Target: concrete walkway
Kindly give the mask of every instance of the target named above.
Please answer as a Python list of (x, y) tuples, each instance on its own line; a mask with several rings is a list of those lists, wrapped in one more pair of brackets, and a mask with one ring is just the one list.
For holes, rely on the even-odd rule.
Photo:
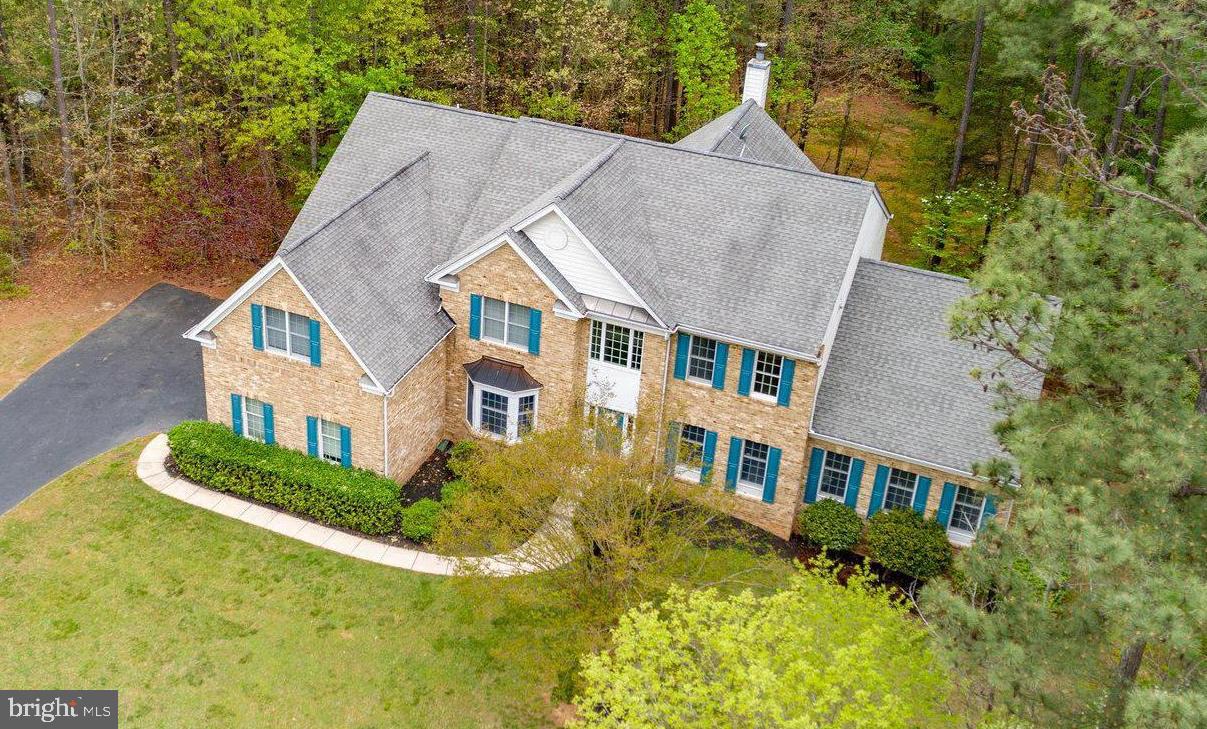
[(267, 508), (231, 495), (207, 489), (187, 479), (174, 477), (166, 471), (165, 462), (169, 452), (167, 435), (159, 434), (145, 447), (138, 460), (136, 471), (139, 478), (157, 491), (190, 504), (330, 551), (387, 566), (434, 575), (477, 574), (501, 577), (528, 574), (560, 566), (567, 561), (565, 543), (560, 541), (569, 527), (569, 510), (555, 506), (553, 518), (526, 543), (508, 554), (477, 558), (454, 558), (423, 551), (399, 547), (340, 531), (300, 517)]

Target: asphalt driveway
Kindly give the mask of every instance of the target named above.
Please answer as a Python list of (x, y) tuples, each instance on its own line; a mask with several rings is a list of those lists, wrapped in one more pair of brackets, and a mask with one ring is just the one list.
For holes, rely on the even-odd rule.
[(125, 309), (37, 371), (0, 401), (0, 514), (6, 511), (40, 486), (86, 460), (137, 437), (168, 428), (182, 420), (205, 417), (200, 346), (180, 336), (219, 303), (207, 296), (162, 283), (144, 292)]

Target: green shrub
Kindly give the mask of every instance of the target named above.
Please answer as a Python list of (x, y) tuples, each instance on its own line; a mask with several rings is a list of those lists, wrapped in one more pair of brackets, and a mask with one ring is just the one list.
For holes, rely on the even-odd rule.
[(466, 481), (462, 479), (455, 479), (444, 484), (441, 489), (441, 503), (445, 506), (449, 506), (467, 492), (471, 490), (470, 484)]
[(952, 549), (948, 541), (946, 531), (937, 521), (924, 518), (912, 509), (894, 509), (878, 512), (868, 521), (866, 540), (871, 558), (887, 568), (920, 579), (928, 579), (944, 573), (952, 563)]
[(447, 466), (452, 473), (460, 478), (466, 475), (468, 464), (478, 451), (478, 444), (474, 441), (470, 439), (464, 439), (455, 443), (449, 450), (449, 456), (447, 462)]
[(403, 510), (401, 520), (401, 532), (403, 536), (418, 542), (428, 542), (434, 534), (442, 515), (443, 507), (439, 502), (428, 498), (423, 498)]
[(397, 530), (401, 510), (400, 487), (396, 482), (363, 469), (345, 469), (295, 451), (263, 444), (237, 435), (225, 426), (210, 422), (187, 421), (175, 427), (168, 434), (172, 456), (181, 474), (212, 489), (254, 499), (334, 526), (352, 529), (368, 534), (384, 534)]
[(829, 499), (823, 499), (803, 508), (798, 520), (799, 531), (808, 542), (830, 550), (849, 551), (858, 543), (863, 531), (863, 520), (854, 509), (840, 502)]

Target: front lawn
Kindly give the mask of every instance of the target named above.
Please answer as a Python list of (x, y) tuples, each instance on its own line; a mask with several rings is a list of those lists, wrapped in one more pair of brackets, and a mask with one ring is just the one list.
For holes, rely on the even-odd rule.
[(528, 727), (543, 724), (551, 709), (543, 697), (555, 679), (561, 657), (578, 651), (561, 629), (557, 610), (534, 612), (499, 603), (468, 606), (454, 579), (423, 576), (344, 557), (196, 508), (157, 493), (135, 478), (132, 465), (144, 442), (124, 446), (52, 482), (0, 520), (0, 672), (6, 688), (118, 688), (124, 726), (361, 726)]
[(183, 503), (153, 491), (134, 476), (133, 464), (145, 440), (118, 448), (46, 486), (0, 520), (0, 672), (5, 688), (117, 688), (120, 693), (122, 726), (532, 727), (545, 725), (553, 712), (549, 691), (583, 645), (571, 614), (545, 601), (525, 608), (483, 589), (459, 590), (463, 578), (428, 577), (343, 557)]

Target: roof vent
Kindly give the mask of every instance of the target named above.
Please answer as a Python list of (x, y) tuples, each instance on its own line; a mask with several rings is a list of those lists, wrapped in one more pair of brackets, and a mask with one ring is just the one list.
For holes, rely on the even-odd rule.
[(756, 48), (756, 56), (747, 62), (743, 91), (743, 101), (754, 100), (759, 106), (765, 106), (767, 92), (768, 88), (771, 62), (765, 59), (765, 53), (768, 43), (760, 42), (755, 44)]

